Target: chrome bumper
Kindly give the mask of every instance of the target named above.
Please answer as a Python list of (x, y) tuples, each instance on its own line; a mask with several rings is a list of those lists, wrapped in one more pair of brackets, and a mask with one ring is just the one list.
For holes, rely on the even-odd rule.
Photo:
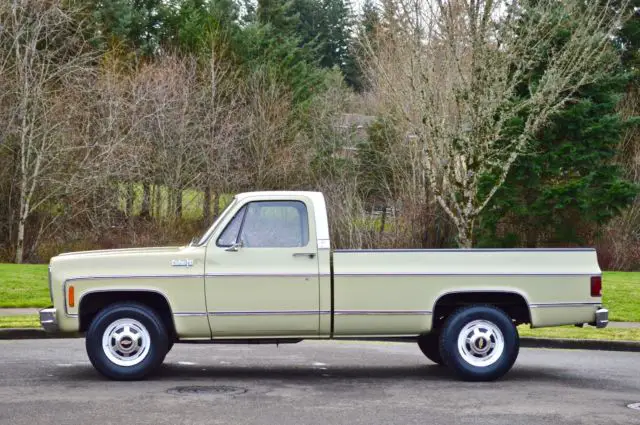
[(39, 311), (40, 321), (41, 325), (46, 332), (58, 332), (57, 310), (54, 308), (47, 308)]
[(608, 319), (609, 312), (608, 309), (601, 308), (596, 311), (595, 316), (595, 324), (596, 328), (605, 328), (608, 324), (609, 320)]

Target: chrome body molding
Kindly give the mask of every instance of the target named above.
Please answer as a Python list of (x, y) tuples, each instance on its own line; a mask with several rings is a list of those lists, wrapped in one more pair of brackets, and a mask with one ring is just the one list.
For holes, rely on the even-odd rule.
[[(128, 288), (108, 288), (95, 288), (87, 291), (81, 294), (77, 301), (78, 309), (80, 306), (83, 298), (87, 295), (92, 293), (103, 292), (150, 292), (158, 294), (164, 297), (168, 305), (171, 306), (167, 295), (160, 291), (152, 289)], [(63, 298), (64, 312), (67, 317), (71, 317), (73, 318), (78, 317), (78, 314), (68, 312), (67, 299), (67, 284), (74, 280), (82, 280), (80, 279), (73, 278), (65, 280), (62, 286), (63, 294)]]
[(207, 277), (314, 277), (314, 278), (318, 276), (318, 273), (282, 273), (276, 272), (276, 273), (254, 272), (256, 273), (248, 272), (212, 272), (204, 274)]
[(552, 303), (538, 303), (530, 304), (530, 308), (553, 308), (558, 307), (556, 308), (579, 307), (600, 306), (603, 302), (556, 302)]
[(335, 250), (336, 253), (371, 253), (394, 252), (472, 252), (476, 253), (491, 252), (577, 252), (575, 251), (591, 252), (595, 251), (595, 248), (505, 248), (452, 248), (448, 249), (360, 249), (353, 249)]
[(79, 276), (68, 278), (64, 281), (65, 285), (66, 283), (75, 281), (80, 280), (89, 280), (112, 279), (143, 279), (166, 278), (202, 278), (205, 276), (201, 273), (198, 274), (166, 274), (126, 275), (93, 275)]
[(209, 316), (259, 316), (282, 315), (321, 315), (330, 314), (331, 312), (327, 310), (320, 311), (316, 310), (286, 310), (282, 311), (217, 311), (208, 313)]
[(208, 313), (204, 312), (175, 312), (174, 311), (173, 316), (180, 317), (206, 317)]
[(418, 277), (425, 276), (594, 276), (594, 273), (476, 273), (454, 272), (441, 273), (421, 272), (378, 272), (374, 273), (366, 272), (341, 272), (333, 274), (336, 277), (380, 277), (395, 276), (410, 277), (414, 276)]
[(433, 315), (432, 311), (428, 310), (337, 310), (333, 313), (336, 315)]

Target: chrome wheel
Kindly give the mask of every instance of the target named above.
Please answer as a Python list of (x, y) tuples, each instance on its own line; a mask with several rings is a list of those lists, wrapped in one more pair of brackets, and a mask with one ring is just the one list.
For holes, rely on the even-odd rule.
[(149, 332), (139, 321), (128, 318), (123, 318), (113, 322), (105, 329), (102, 339), (102, 346), (104, 353), (111, 362), (120, 366), (133, 366), (138, 364), (146, 358), (149, 352), (151, 342)]
[(503, 332), (493, 323), (486, 320), (475, 320), (465, 325), (459, 333), (457, 342), (458, 350), (464, 361), (473, 366), (482, 367), (490, 366), (500, 359), (504, 351), (505, 346)]

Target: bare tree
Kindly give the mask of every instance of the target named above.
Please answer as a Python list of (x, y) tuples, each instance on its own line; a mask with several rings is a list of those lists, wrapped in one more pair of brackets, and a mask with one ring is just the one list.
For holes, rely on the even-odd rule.
[(54, 184), (56, 170), (67, 153), (76, 149), (65, 142), (60, 131), (69, 115), (60, 114), (63, 87), (81, 76), (91, 72), (90, 64), (93, 57), (89, 54), (82, 36), (82, 25), (75, 21), (74, 12), (64, 8), (63, 1), (25, 0), (0, 3), (0, 74), (5, 81), (6, 90), (1, 94), (0, 107), (8, 109), (2, 115), (7, 121), (2, 123), (3, 139), (8, 142), (2, 147), (12, 150), (19, 161), (17, 181), (17, 194), (19, 206), (18, 219), (15, 241), (15, 261), (19, 263), (23, 261), (26, 222), (32, 212), (65, 188)]
[[(599, 2), (540, 0), (400, 0), (402, 27), (385, 32), (375, 49), (369, 48), (370, 77), (383, 114), (390, 114), (400, 119), (401, 125), (411, 137), (398, 143), (416, 143), (420, 155), (414, 155), (409, 175), (428, 188), (456, 227), (458, 243), (463, 247), (472, 247), (476, 220), (503, 183), (516, 159), (527, 151), (528, 142), (573, 95), (578, 88), (594, 81), (616, 61), (610, 45), (612, 35), (624, 17), (612, 11), (608, 1)], [(624, 3), (616, 10), (626, 10)]]
[(245, 109), (241, 90), (237, 89), (240, 81), (238, 72), (233, 70), (231, 64), (219, 61), (213, 46), (208, 59), (208, 64), (202, 71), (199, 83), (198, 113), (201, 124), (201, 130), (198, 137), (198, 144), (202, 158), (202, 168), (200, 174), (200, 186), (204, 191), (203, 214), (203, 224), (208, 227), (211, 223), (211, 191), (213, 188), (214, 216), (219, 215), (220, 195), (241, 187), (246, 184), (246, 175), (241, 168), (242, 160), (242, 139), (247, 127), (244, 113)]

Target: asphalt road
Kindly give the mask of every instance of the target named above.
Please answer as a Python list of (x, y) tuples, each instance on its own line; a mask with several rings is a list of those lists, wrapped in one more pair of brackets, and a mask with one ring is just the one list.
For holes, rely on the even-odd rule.
[(640, 402), (640, 353), (558, 350), (523, 349), (514, 369), (502, 380), (492, 383), (467, 383), (454, 380), (444, 369), (432, 364), (411, 343), (311, 342), (283, 346), (209, 345), (176, 345), (157, 376), (147, 381), (126, 383), (107, 381), (97, 374), (87, 360), (83, 340), (33, 340), (29, 341), (0, 341), (0, 424), (65, 424), (216, 424), (321, 425), (458, 424), (640, 424), (640, 411), (627, 408), (628, 403)]

